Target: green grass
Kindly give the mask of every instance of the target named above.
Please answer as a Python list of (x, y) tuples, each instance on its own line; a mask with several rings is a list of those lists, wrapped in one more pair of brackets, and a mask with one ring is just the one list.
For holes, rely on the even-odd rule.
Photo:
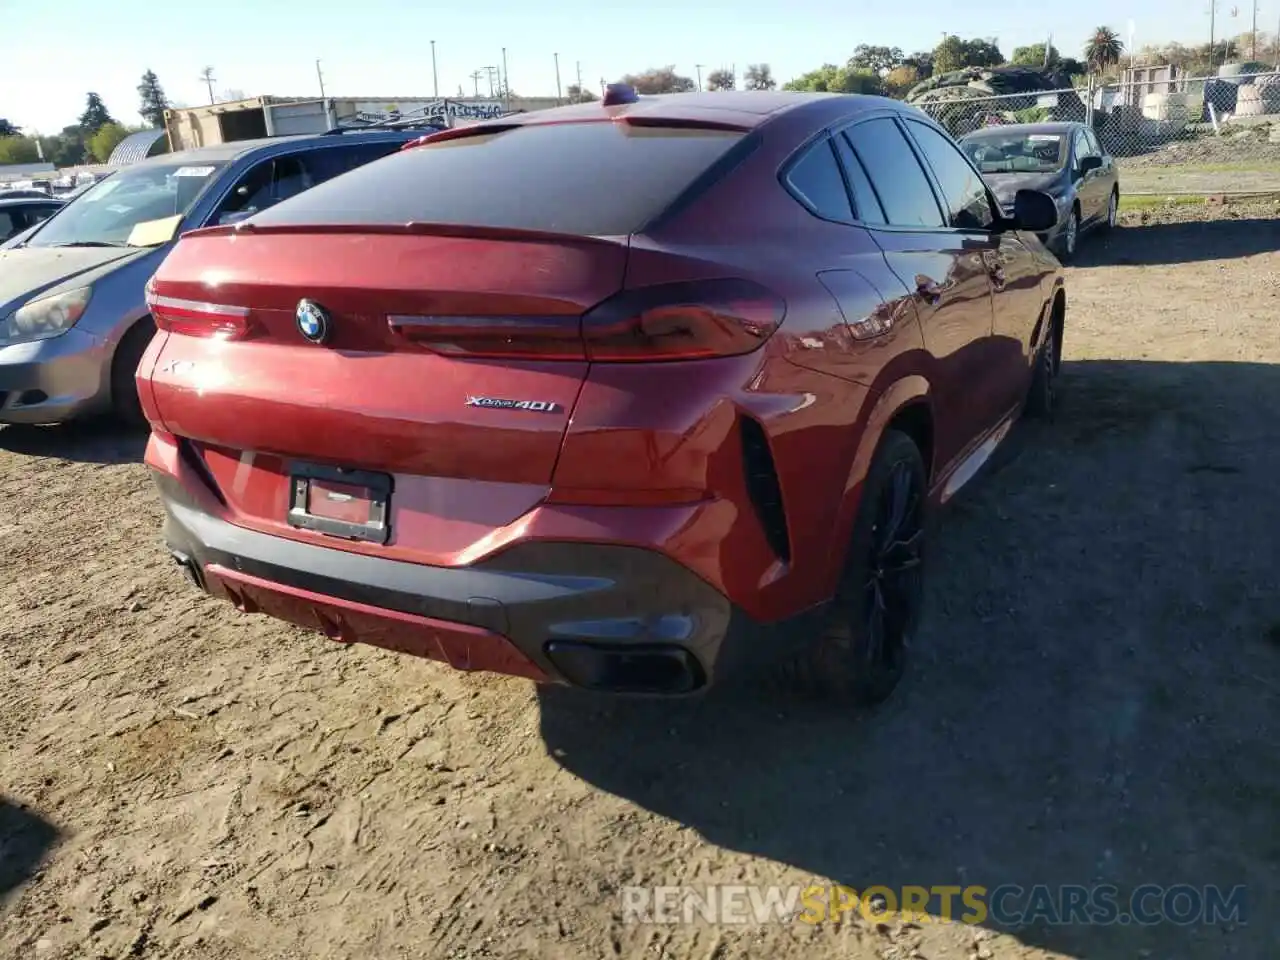
[(1154, 195), (1126, 195), (1122, 194), (1120, 200), (1118, 208), (1121, 212), (1148, 209), (1170, 205), (1187, 205), (1204, 204), (1207, 200), (1206, 195), (1176, 195), (1172, 196)]

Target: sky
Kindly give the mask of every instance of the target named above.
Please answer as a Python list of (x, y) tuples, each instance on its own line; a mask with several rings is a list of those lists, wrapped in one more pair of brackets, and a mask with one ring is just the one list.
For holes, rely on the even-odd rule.
[[(170, 99), (189, 106), (209, 102), (199, 75), (206, 65), (214, 68), (214, 93), (237, 89), (248, 95), (307, 96), (320, 94), (315, 62), (320, 57), (326, 95), (405, 99), (433, 95), (430, 40), (435, 40), (440, 94), (456, 96), (460, 86), (470, 95), (473, 71), (500, 64), (505, 45), (511, 90), (525, 96), (556, 95), (555, 53), (563, 87), (576, 81), (579, 64), (584, 85), (598, 90), (600, 80), (671, 63), (689, 77), (718, 68), (767, 61), (780, 83), (826, 62), (843, 63), (858, 44), (897, 46), (908, 52), (935, 47), (945, 33), (996, 38), (1007, 57), (1015, 47), (1043, 41), (1050, 32), (1063, 55), (1078, 56), (1091, 29), (1105, 23), (1127, 40), (1132, 19), (1136, 46), (1163, 42), (1203, 43), (1209, 40), (1209, 0), (1075, 0), (1042, 8), (1015, 0), (917, 0), (861, 4), (840, 0), (695, 0), (605, 4), (583, 0), (546, 0), (537, 4), (504, 0), (432, 7), (407, 0), (242, 0), (143, 2), (139, 0), (62, 0), (49, 4), (20, 0), (0, 0), (0, 35), (6, 39), (5, 69), (0, 74), (0, 118), (47, 135), (75, 122), (90, 90), (100, 93), (113, 117), (127, 124), (139, 123), (136, 87), (144, 70), (154, 70)], [(1218, 35), (1232, 35), (1249, 29), (1248, 0), (1239, 1), (1239, 15), (1232, 20), (1230, 0), (1218, 0)], [(1275, 31), (1280, 0), (1259, 0), (1259, 29)]]

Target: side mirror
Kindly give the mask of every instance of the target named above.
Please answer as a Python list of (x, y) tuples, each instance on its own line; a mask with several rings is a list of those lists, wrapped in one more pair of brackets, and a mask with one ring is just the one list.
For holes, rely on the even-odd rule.
[(1089, 156), (1081, 158), (1079, 165), (1079, 170), (1082, 175), (1086, 175), (1093, 171), (1101, 168), (1103, 164), (1102, 158), (1098, 156)]
[(1015, 195), (1014, 216), (1015, 229), (1039, 233), (1046, 232), (1054, 227), (1058, 220), (1058, 210), (1055, 202), (1047, 193), (1020, 188)]

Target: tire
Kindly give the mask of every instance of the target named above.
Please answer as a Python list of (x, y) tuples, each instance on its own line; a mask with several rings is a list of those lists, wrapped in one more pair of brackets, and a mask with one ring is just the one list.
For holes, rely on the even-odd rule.
[(1066, 227), (1058, 243), (1058, 257), (1061, 262), (1068, 263), (1074, 258), (1078, 246), (1080, 231), (1080, 212), (1078, 205), (1073, 207)]
[(112, 362), (111, 377), (111, 395), (113, 411), (116, 417), (129, 427), (141, 428), (148, 425), (137, 393), (135, 374), (142, 357), (155, 333), (155, 328), (150, 318), (144, 318), (128, 330), (118, 345)]
[(1057, 409), (1057, 382), (1061, 364), (1060, 326), (1055, 319), (1051, 319), (1050, 330), (1037, 354), (1032, 380), (1025, 406), (1025, 414), (1029, 417), (1042, 420), (1052, 420)]
[[(881, 703), (894, 692), (904, 672), (908, 650), (918, 622), (920, 609), (928, 474), (919, 448), (909, 436), (893, 429), (886, 431), (868, 472), (839, 588), (827, 612), (821, 636), (788, 668), (788, 681), (806, 695), (868, 705)], [(885, 543), (896, 515), (903, 537)]]
[(1103, 224), (1103, 231), (1110, 231), (1114, 229), (1116, 225), (1118, 216), (1118, 207), (1119, 197), (1118, 188), (1114, 188), (1110, 196), (1108, 210), (1106, 218)]

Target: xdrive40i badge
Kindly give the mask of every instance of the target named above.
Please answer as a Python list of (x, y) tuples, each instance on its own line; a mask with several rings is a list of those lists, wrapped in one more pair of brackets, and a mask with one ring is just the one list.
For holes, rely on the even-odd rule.
[(533, 412), (554, 413), (562, 409), (558, 403), (548, 401), (528, 400), (520, 400), (478, 396), (466, 396), (466, 406), (496, 409), (520, 410)]

